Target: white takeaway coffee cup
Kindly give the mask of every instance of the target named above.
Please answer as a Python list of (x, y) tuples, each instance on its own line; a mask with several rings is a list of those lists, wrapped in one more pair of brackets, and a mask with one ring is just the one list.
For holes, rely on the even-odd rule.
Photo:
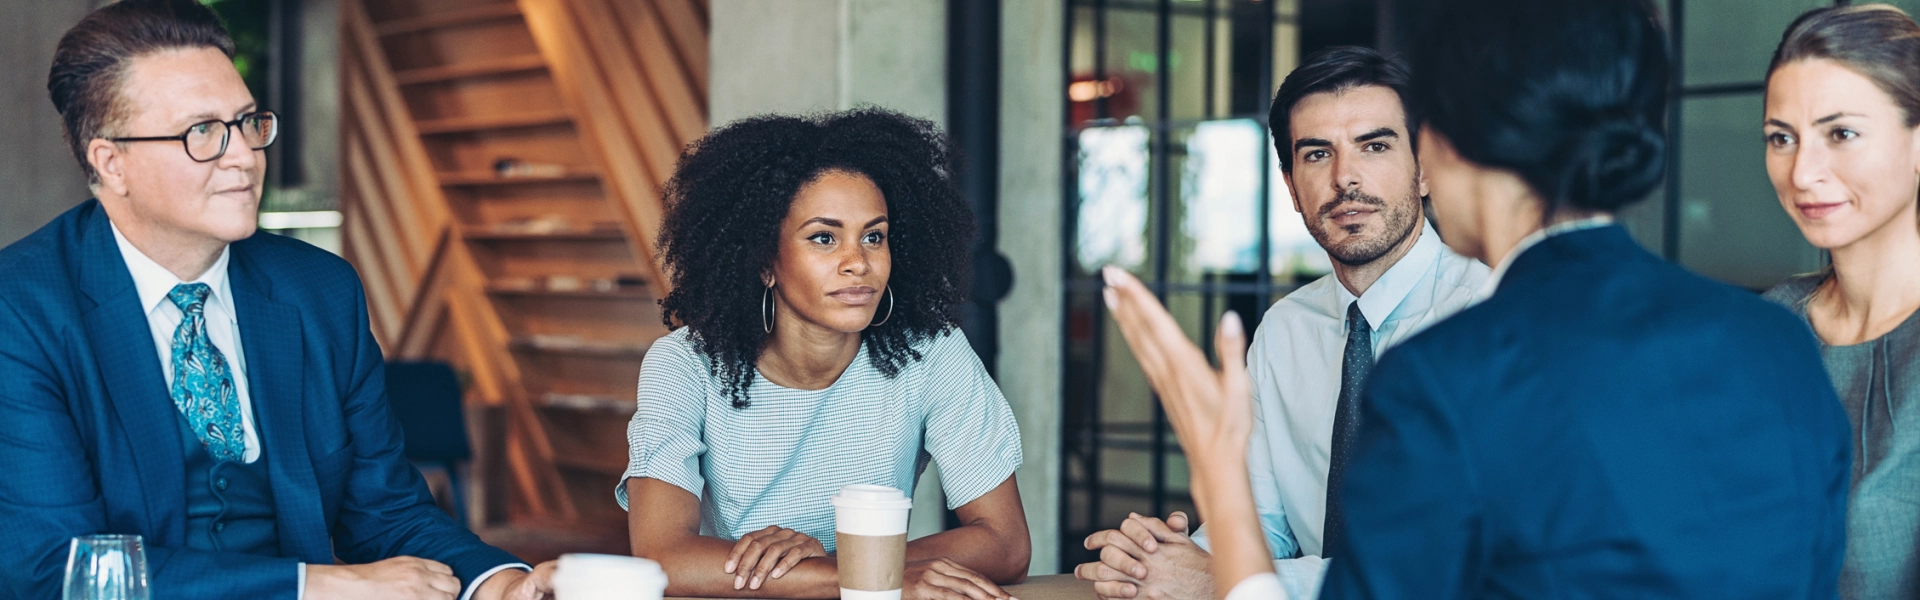
[(838, 576), (842, 600), (899, 600), (902, 594), (908, 517), (913, 502), (901, 490), (884, 486), (855, 484), (845, 486), (830, 500), (835, 509)]
[(661, 600), (668, 582), (666, 574), (655, 561), (628, 556), (577, 553), (561, 555), (552, 579), (557, 600)]

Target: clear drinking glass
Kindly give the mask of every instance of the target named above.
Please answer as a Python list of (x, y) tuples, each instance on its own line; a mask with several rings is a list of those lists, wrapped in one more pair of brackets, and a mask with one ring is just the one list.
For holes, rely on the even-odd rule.
[(63, 592), (63, 600), (150, 600), (147, 569), (142, 538), (137, 535), (89, 535), (72, 538)]

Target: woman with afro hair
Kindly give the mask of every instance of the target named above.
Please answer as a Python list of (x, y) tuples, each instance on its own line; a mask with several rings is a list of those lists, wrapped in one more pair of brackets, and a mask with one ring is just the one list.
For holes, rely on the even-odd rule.
[(615, 495), (628, 510), (633, 553), (660, 562), (670, 578), (669, 596), (826, 598), (838, 596), (832, 497), (844, 484), (884, 485), (909, 492), (929, 461), (938, 462), (944, 495), (963, 526), (912, 541), (906, 550), (905, 598), (1007, 599), (998, 584), (1022, 581), (1030, 563), (1030, 539), (1013, 473), (1023, 458), (1011, 409), (957, 328), (958, 305), (966, 298), (973, 224), (952, 180), (957, 161), (945, 137), (931, 122), (870, 108), (804, 117), (769, 115), (733, 122), (689, 146), (666, 188), (667, 207), (658, 245), (673, 287), (662, 303), (666, 325), (679, 328), (656, 342), (646, 356), (638, 386), (638, 408), (628, 428), (630, 464)]

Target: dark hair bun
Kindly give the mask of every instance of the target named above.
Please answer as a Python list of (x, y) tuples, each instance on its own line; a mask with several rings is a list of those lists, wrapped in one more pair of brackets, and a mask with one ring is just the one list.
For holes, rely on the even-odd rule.
[(1544, 202), (1543, 213), (1549, 219), (1566, 210), (1613, 212), (1646, 196), (1663, 178), (1667, 161), (1665, 129), (1669, 73), (1665, 39), (1646, 0), (1438, 0), (1427, 3), (1411, 50), (1413, 111), (1472, 163), (1517, 173)]
[(1575, 130), (1546, 162), (1561, 168), (1555, 195), (1572, 207), (1590, 211), (1615, 212), (1626, 205), (1647, 195), (1661, 182), (1665, 164), (1665, 137), (1658, 125), (1625, 118), (1611, 118)]

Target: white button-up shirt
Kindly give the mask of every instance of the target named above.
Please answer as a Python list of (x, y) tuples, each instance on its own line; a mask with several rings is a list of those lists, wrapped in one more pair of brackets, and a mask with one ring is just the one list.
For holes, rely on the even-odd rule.
[[(1272, 305), (1254, 335), (1247, 359), (1253, 385), (1255, 420), (1248, 455), (1251, 482), (1262, 527), (1271, 552), (1278, 559), (1321, 556), (1332, 433), (1342, 374), (1342, 360), (1347, 339), (1346, 317), (1349, 305), (1356, 302), (1371, 328), (1374, 357), (1474, 302), (1490, 271), (1484, 264), (1448, 250), (1430, 226), (1423, 226), (1413, 247), (1357, 298), (1332, 273), (1303, 286)], [(1207, 544), (1205, 526), (1194, 537), (1203, 547)]]
[(199, 283), (208, 285), (211, 291), (204, 303), (203, 314), (209, 340), (227, 361), (239, 405), (245, 447), (243, 461), (250, 464), (258, 459), (262, 450), (256, 428), (236, 315), (227, 274), (230, 250), (224, 248), (214, 264), (192, 281), (184, 281), (132, 245), (116, 226), (110, 225), (120, 252), (129, 269), (159, 357), (165, 383), (170, 391), (173, 381), (172, 351), (174, 334), (185, 315), (167, 296), (180, 284)]

